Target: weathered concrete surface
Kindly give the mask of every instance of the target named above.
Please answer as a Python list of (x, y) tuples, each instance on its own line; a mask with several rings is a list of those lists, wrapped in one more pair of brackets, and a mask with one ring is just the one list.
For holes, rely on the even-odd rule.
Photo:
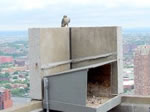
[[(78, 27), (76, 28), (71, 28), (71, 43), (72, 59), (85, 58), (83, 57), (96, 56), (101, 55), (114, 52), (117, 52), (117, 27)], [(73, 68), (75, 68), (89, 65), (97, 63), (99, 63), (100, 60), (98, 59), (99, 60), (85, 61), (86, 62), (73, 63)], [(109, 57), (102, 61), (104, 61), (109, 60), (113, 58), (114, 59), (117, 57)]]
[(12, 108), (8, 108), (8, 109), (0, 111), (1, 112), (30, 112), (34, 110), (41, 109), (42, 107), (42, 102), (40, 101), (33, 101), (31, 102), (21, 106), (13, 106)]
[(76, 27), (78, 28), (72, 27), (74, 28), (37, 28), (29, 29), (29, 44), (30, 48), (29, 52), (30, 68), (30, 72), (31, 98), (34, 99), (42, 99), (42, 84), (41, 80), (43, 76), (48, 75), (50, 75), (57, 72), (61, 72), (70, 69), (70, 63), (64, 64), (60, 66), (56, 66), (56, 67), (43, 70), (41, 70), (41, 66), (50, 64), (58, 62), (67, 61), (71, 59), (75, 60), (76, 59), (80, 59), (92, 56), (96, 56), (108, 54), (113, 53), (112, 55), (106, 57), (94, 59), (92, 60), (87, 60), (75, 62), (73, 62), (72, 67), (73, 68), (83, 67), (86, 66), (103, 62), (106, 62), (112, 60), (117, 59), (117, 62), (112, 66), (114, 69), (112, 76), (113, 81), (112, 86), (113, 87), (112, 93), (115, 94), (122, 93), (123, 91), (122, 80), (122, 41), (120, 27)]
[[(42, 77), (40, 73), (41, 72), (40, 65), (41, 65), (40, 60), (40, 51), (39, 53), (40, 45), (39, 47), (40, 39), (40, 29), (31, 29), (33, 30), (29, 30), (29, 61), (30, 65), (29, 63), (30, 67), (29, 65), (30, 69), (30, 91), (31, 95), (30, 93), (31, 98), (35, 99), (38, 98), (38, 99), (41, 98), (42, 94), (41, 93), (41, 77)], [(36, 66), (36, 63), (38, 63), (38, 66)]]
[(43, 29), (37, 28), (33, 28), (35, 29), (29, 29), (29, 44), (30, 48), (29, 52), (30, 70), (30, 82), (31, 98), (34, 99), (42, 99), (42, 84), (41, 80), (43, 76), (52, 74), (53, 73), (59, 72), (70, 69), (70, 64), (66, 64), (53, 68), (51, 68), (47, 70), (41, 70), (41, 66), (46, 65), (50, 63), (53, 63), (62, 61), (66, 61), (70, 59), (69, 39), (69, 29), (67, 28), (41, 28)]
[(142, 104), (140, 103), (145, 104), (150, 104), (150, 96), (146, 96), (132, 95), (128, 96), (130, 95), (126, 96), (122, 96), (122, 102), (125, 103), (138, 104)]
[[(121, 81), (118, 77), (118, 64), (119, 63), (115, 62), (111, 64), (112, 73), (111, 76), (111, 93), (114, 94), (118, 94), (119, 92), (120, 91), (118, 87), (119, 87), (119, 84), (121, 84)], [(120, 81), (120, 82), (119, 83), (119, 81)]]
[(108, 61), (113, 59), (117, 59), (117, 62), (112, 64), (113, 71), (112, 74), (112, 79), (113, 81), (111, 87), (112, 85), (112, 93), (114, 94), (118, 94), (123, 92), (123, 88), (122, 69), (123, 64), (122, 61), (122, 41), (121, 28), (119, 27), (78, 27), (74, 28), (75, 27), (71, 28), (71, 57), (72, 59), (76, 59), (83, 58), (91, 56), (97, 56), (106, 54), (111, 53), (117, 53), (113, 55), (103, 58), (101, 58), (93, 60), (88, 60), (80, 62), (74, 63), (72, 64), (72, 68), (76, 68), (90, 65), (94, 64)]
[[(70, 58), (70, 54), (69, 37), (69, 29), (67, 28), (52, 28), (50, 29), (41, 29), (40, 31), (41, 35), (40, 46), (40, 50), (41, 64), (44, 65), (51, 63), (59, 62), (64, 61), (68, 61)], [(46, 71), (45, 69), (45, 73), (42, 75), (50, 75), (50, 74), (59, 72), (70, 69), (70, 64), (64, 64), (64, 65), (49, 69)]]
[(108, 112), (150, 112), (150, 97), (140, 96), (122, 96), (122, 102), (121, 104), (110, 111)]
[(122, 103), (121, 105), (115, 108), (108, 112), (149, 112), (150, 111), (149, 106), (150, 108), (150, 103), (149, 105), (137, 104), (130, 104)]
[(122, 42), (123, 42), (122, 39), (121, 29), (122, 28), (118, 27), (116, 29), (117, 45), (117, 62), (113, 63), (112, 64), (112, 77), (111, 81), (112, 79), (112, 85), (111, 83), (112, 89), (112, 93), (115, 94), (119, 94), (123, 93), (123, 50), (122, 45), (123, 47)]
[(118, 74), (117, 72), (117, 77), (118, 81), (117, 79), (118, 87), (118, 91), (119, 95), (121, 93), (123, 93), (123, 43), (122, 36), (122, 32), (120, 27), (117, 27), (116, 31), (117, 29), (116, 33), (117, 37), (117, 70)]
[(39, 109), (36, 109), (29, 112), (44, 112), (43, 109), (43, 108)]

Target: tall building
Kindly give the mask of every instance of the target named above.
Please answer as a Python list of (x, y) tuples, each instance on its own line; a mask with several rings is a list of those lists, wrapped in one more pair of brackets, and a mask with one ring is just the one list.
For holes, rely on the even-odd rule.
[(9, 90), (8, 89), (0, 88), (0, 110), (6, 109), (7, 108), (12, 107), (13, 103), (11, 99), (11, 95)]
[(150, 45), (144, 45), (140, 46), (136, 49), (134, 57), (134, 68), (135, 84), (135, 94), (140, 95), (150, 95)]

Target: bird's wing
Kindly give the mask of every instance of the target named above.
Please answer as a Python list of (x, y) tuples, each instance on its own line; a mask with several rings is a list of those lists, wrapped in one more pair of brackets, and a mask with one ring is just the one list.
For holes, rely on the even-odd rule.
[(61, 26), (63, 26), (64, 22), (64, 17), (61, 22)]
[(62, 19), (61, 24), (63, 24), (64, 20), (65, 19)]
[(70, 17), (68, 21), (70, 24), (71, 19), (70, 21)]

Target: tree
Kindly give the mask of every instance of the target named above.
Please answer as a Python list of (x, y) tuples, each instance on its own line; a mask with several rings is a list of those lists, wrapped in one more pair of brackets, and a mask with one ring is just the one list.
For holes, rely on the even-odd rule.
[(18, 74), (18, 71), (16, 71), (12, 74)]
[(13, 79), (18, 79), (18, 77), (16, 76), (14, 76)]
[(4, 87), (8, 89), (12, 89), (11, 88), (10, 84), (6, 84)]
[(11, 75), (9, 73), (5, 73), (5, 77), (9, 77)]

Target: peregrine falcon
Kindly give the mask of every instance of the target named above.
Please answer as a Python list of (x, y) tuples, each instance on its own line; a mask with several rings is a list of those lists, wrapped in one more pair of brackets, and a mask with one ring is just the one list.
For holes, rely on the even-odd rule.
[(68, 27), (68, 25), (70, 22), (70, 18), (69, 18), (65, 15), (64, 15), (62, 20), (61, 23), (61, 27)]

